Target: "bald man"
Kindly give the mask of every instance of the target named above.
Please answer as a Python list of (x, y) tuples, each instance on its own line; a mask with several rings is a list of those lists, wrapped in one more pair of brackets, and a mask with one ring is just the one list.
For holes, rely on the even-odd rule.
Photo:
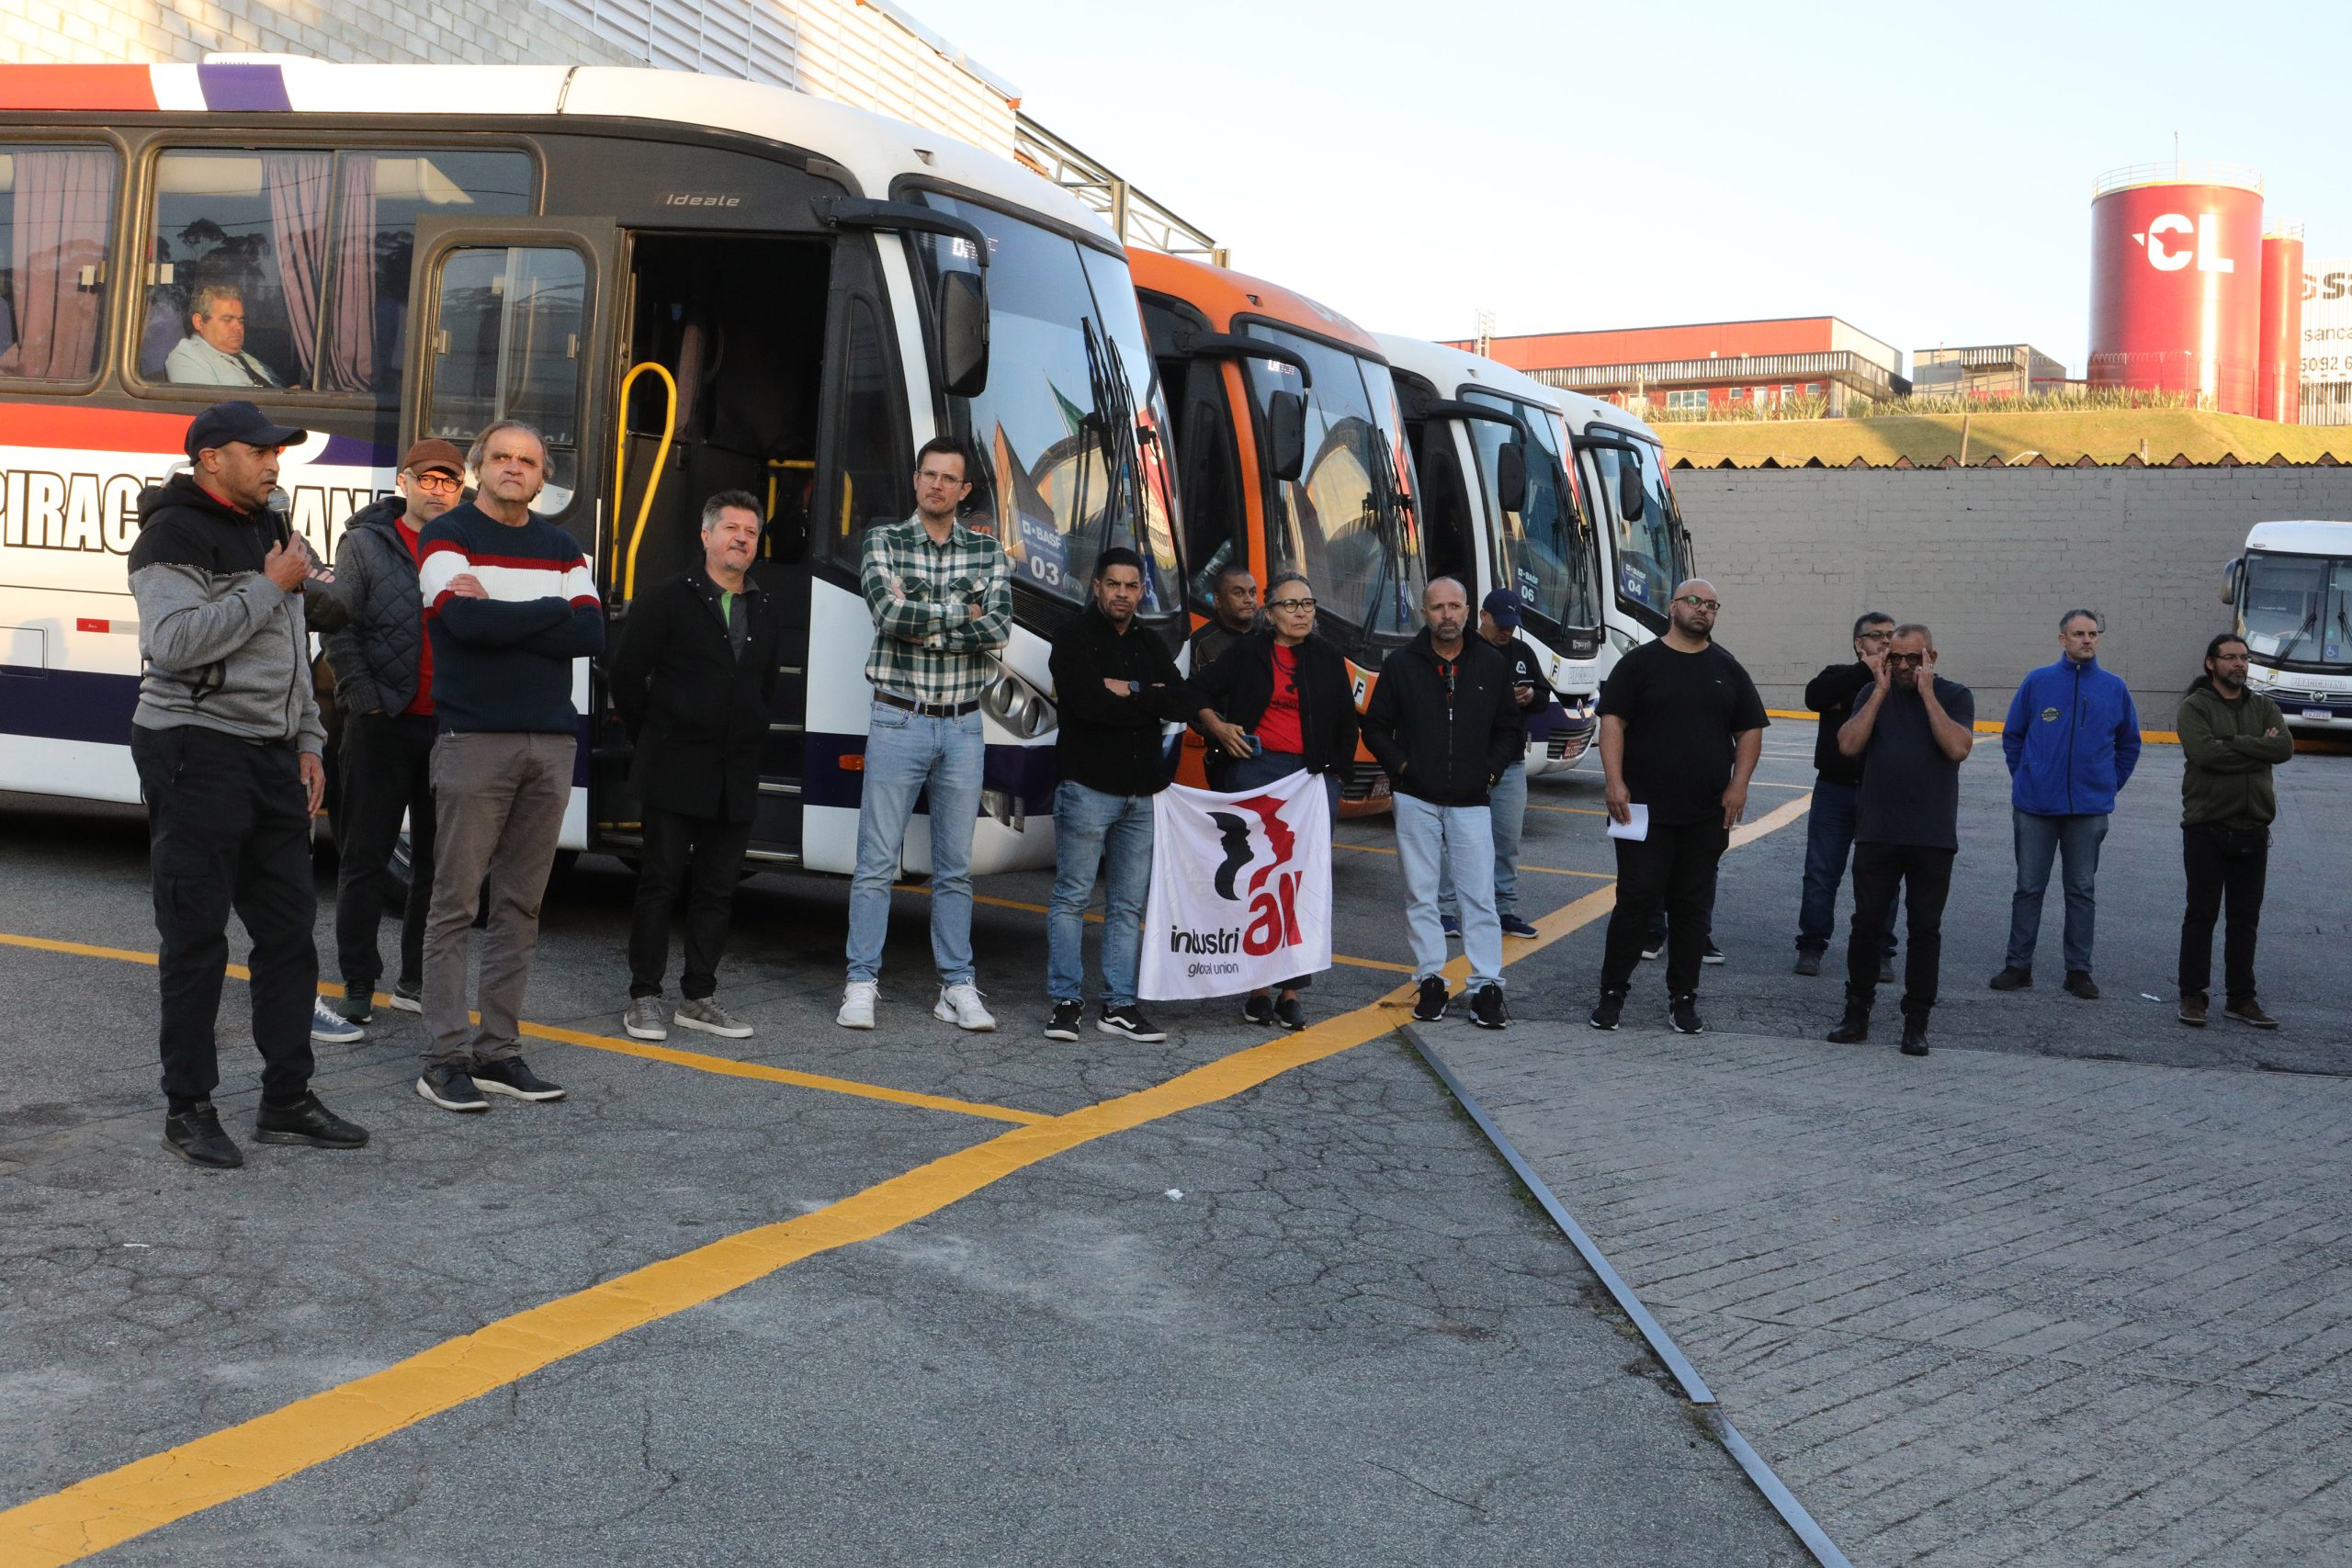
[(1760, 756), (1761, 730), (1769, 723), (1753, 682), (1736, 660), (1711, 640), (1722, 600), (1711, 582), (1693, 579), (1679, 585), (1670, 603), (1667, 635), (1625, 655), (1604, 683), (1600, 699), (1600, 748), (1606, 777), (1605, 804), (1613, 823), (1631, 825), (1635, 805), (1646, 808), (1642, 837), (1614, 839), (1619, 874), (1616, 902), (1607, 934), (1600, 998), (1589, 1021), (1598, 1030), (1616, 1029), (1652, 913), (1663, 902), (1669, 919), (1667, 977), (1670, 1025), (1680, 1033), (1703, 1032), (1695, 998), (1711, 920), (1711, 894), (1716, 865), (1745, 810), (1748, 781)]

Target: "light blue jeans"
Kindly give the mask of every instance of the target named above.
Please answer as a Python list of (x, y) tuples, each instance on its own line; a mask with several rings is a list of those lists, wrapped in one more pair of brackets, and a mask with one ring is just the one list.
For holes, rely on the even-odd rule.
[(976, 711), (953, 719), (926, 716), (877, 702), (872, 705), (863, 774), (856, 864), (850, 896), (847, 971), (850, 981), (876, 980), (888, 934), (891, 891), (900, 871), (903, 840), (918, 798), (927, 788), (932, 863), (931, 935), (935, 965), (942, 986), (972, 982), (970, 852), (979, 807), (985, 754), (981, 716)]
[(1142, 924), (1149, 885), (1155, 836), (1154, 797), (1114, 795), (1066, 780), (1057, 786), (1054, 812), (1057, 850), (1056, 877), (1048, 914), (1048, 988), (1055, 1002), (1083, 1000), (1083, 918), (1102, 863), (1107, 860), (1102, 963), (1104, 1008), (1120, 1009), (1135, 1004)]
[[(1517, 907), (1517, 863), (1521, 851), (1528, 796), (1527, 776), (1523, 761), (1510, 765), (1490, 790), (1489, 812), (1493, 842), (1494, 903), (1498, 919), (1515, 913)], [(1459, 919), (1459, 906), (1453, 884), (1453, 863), (1449, 859), (1444, 869), (1438, 903), (1442, 916)]]
[[(1400, 792), (1393, 797), (1395, 831), (1408, 893), (1406, 915), (1417, 981), (1441, 973), (1447, 959), (1447, 945), (1438, 909), (1439, 886), (1448, 856), (1464, 866), (1487, 867), (1495, 853), (1488, 807), (1438, 807)], [(1492, 890), (1484, 876), (1468, 876), (1457, 889), (1465, 953), (1472, 970), (1471, 987), (1501, 983), (1501, 934)]]
[(2032, 967), (2046, 891), (2054, 859), (2063, 857), (2064, 919), (2062, 952), (2067, 972), (2088, 972), (2092, 966), (2096, 910), (2096, 875), (2102, 844), (2111, 820), (2106, 814), (2050, 816), (2033, 814), (2013, 808), (2013, 837), (2018, 874), (2006, 959), (2008, 966), (2029, 970)]

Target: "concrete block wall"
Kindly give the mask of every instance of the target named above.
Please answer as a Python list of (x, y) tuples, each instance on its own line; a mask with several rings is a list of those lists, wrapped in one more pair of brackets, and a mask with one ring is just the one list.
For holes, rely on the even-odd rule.
[(2198, 671), (2206, 640), (2231, 623), (2220, 598), (2224, 563), (2241, 550), (2247, 528), (2259, 520), (2352, 518), (2352, 468), (2113, 468), (1681, 470), (1673, 474), (1674, 489), (1694, 538), (1700, 567), (1725, 601), (1717, 636), (1751, 671), (1770, 707), (1801, 709), (1803, 685), (1824, 663), (1849, 656), (1851, 620), (1867, 608), (1932, 626), (1943, 673), (1975, 690), (1980, 717), (1999, 718), (2024, 671), (2059, 657), (2057, 620), (2068, 608), (2087, 604), (2108, 618), (2101, 661), (2132, 683), (2147, 729), (2170, 729), (2178, 694)]
[(0, 63), (193, 63), (209, 52), (285, 52), (339, 62), (401, 62), (644, 64), (645, 61), (570, 22), (536, 0), (434, 0), (417, 6), (386, 0), (0, 0), (7, 24), (0, 32)]

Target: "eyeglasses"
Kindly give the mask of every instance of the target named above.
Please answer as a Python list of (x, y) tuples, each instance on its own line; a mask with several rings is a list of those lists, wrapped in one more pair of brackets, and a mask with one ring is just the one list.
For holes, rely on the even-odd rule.
[(1718, 612), (1721, 607), (1720, 601), (1687, 594), (1679, 596), (1675, 602), (1684, 604), (1712, 612)]
[(421, 472), (410, 475), (412, 484), (417, 488), (435, 493), (454, 493), (461, 488), (461, 480), (440, 471)]
[(1866, 630), (1859, 634), (1856, 640), (1869, 642), (1890, 642), (1894, 634), (1890, 627), (1872, 630)]
[(1317, 602), (1312, 598), (1287, 598), (1268, 602), (1266, 607), (1271, 610), (1280, 611), (1314, 610)]

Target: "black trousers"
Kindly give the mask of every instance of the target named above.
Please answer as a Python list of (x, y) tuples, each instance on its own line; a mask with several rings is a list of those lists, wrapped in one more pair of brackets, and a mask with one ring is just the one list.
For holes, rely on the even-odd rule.
[(1925, 1016), (1937, 1001), (1939, 975), (1941, 918), (1950, 891), (1955, 851), (1946, 849), (1858, 841), (1853, 850), (1853, 877), (1856, 901), (1848, 953), (1847, 998), (1866, 1008), (1873, 1001), (1880, 966), (1887, 952), (1897, 899), (1901, 897), (1907, 910), (1903, 1012), (1907, 1016)]
[(2254, 963), (2260, 909), (2265, 891), (2269, 835), (2267, 828), (2234, 829), (2219, 823), (2201, 823), (2183, 828), (2183, 845), (2188, 899), (2182, 927), (2178, 972), (2181, 997), (2205, 998), (2210, 981), (2213, 929), (2226, 899), (2227, 918), (2224, 938), (2224, 977), (2227, 1003), (2235, 1004), (2256, 998)]
[(1682, 824), (1662, 824), (1653, 818), (1644, 840), (1615, 840), (1618, 874), (1615, 907), (1607, 931), (1602, 974), (1603, 990), (1629, 989), (1653, 913), (1663, 907), (1669, 920), (1666, 976), (1669, 996), (1696, 992), (1704, 949), (1710, 933), (1716, 867), (1728, 844), (1728, 832), (1719, 818)]
[(410, 880), (400, 944), (399, 979), (421, 984), (423, 942), (433, 885), (435, 811), (429, 768), (437, 723), (432, 716), (353, 714), (345, 722), (339, 757), (340, 795), (334, 822), (339, 857), (335, 930), (340, 971), (346, 989), (356, 996), (372, 987), (384, 973), (378, 935), (387, 902), (387, 874), (404, 815), (411, 824)]
[(673, 915), (682, 883), (687, 886), (681, 996), (689, 1000), (707, 998), (716, 993), (716, 970), (723, 955), (730, 907), (753, 824), (692, 817), (647, 806), (642, 811), (643, 852), (634, 905), (630, 944), (631, 998), (660, 996), (667, 963)]
[[(1668, 937), (1668, 923), (1665, 906), (1662, 902), (1646, 922), (1645, 936), (1648, 942), (1653, 945), (1663, 943)], [(1702, 936), (1712, 941), (1712, 918), (1715, 898), (1716, 882), (1714, 874), (1711, 872), (1705, 894), (1707, 926)]]
[(293, 743), (257, 744), (194, 725), (155, 729), (133, 726), (130, 747), (149, 813), (153, 903), (159, 939), (161, 1088), (171, 1101), (208, 1098), (220, 1082), (215, 1030), (229, 951), (227, 926), (232, 909), (250, 935), (252, 1035), (264, 1059), (264, 1097), (283, 1103), (304, 1092), (315, 1066), (309, 1032), (318, 981), (308, 800)]

